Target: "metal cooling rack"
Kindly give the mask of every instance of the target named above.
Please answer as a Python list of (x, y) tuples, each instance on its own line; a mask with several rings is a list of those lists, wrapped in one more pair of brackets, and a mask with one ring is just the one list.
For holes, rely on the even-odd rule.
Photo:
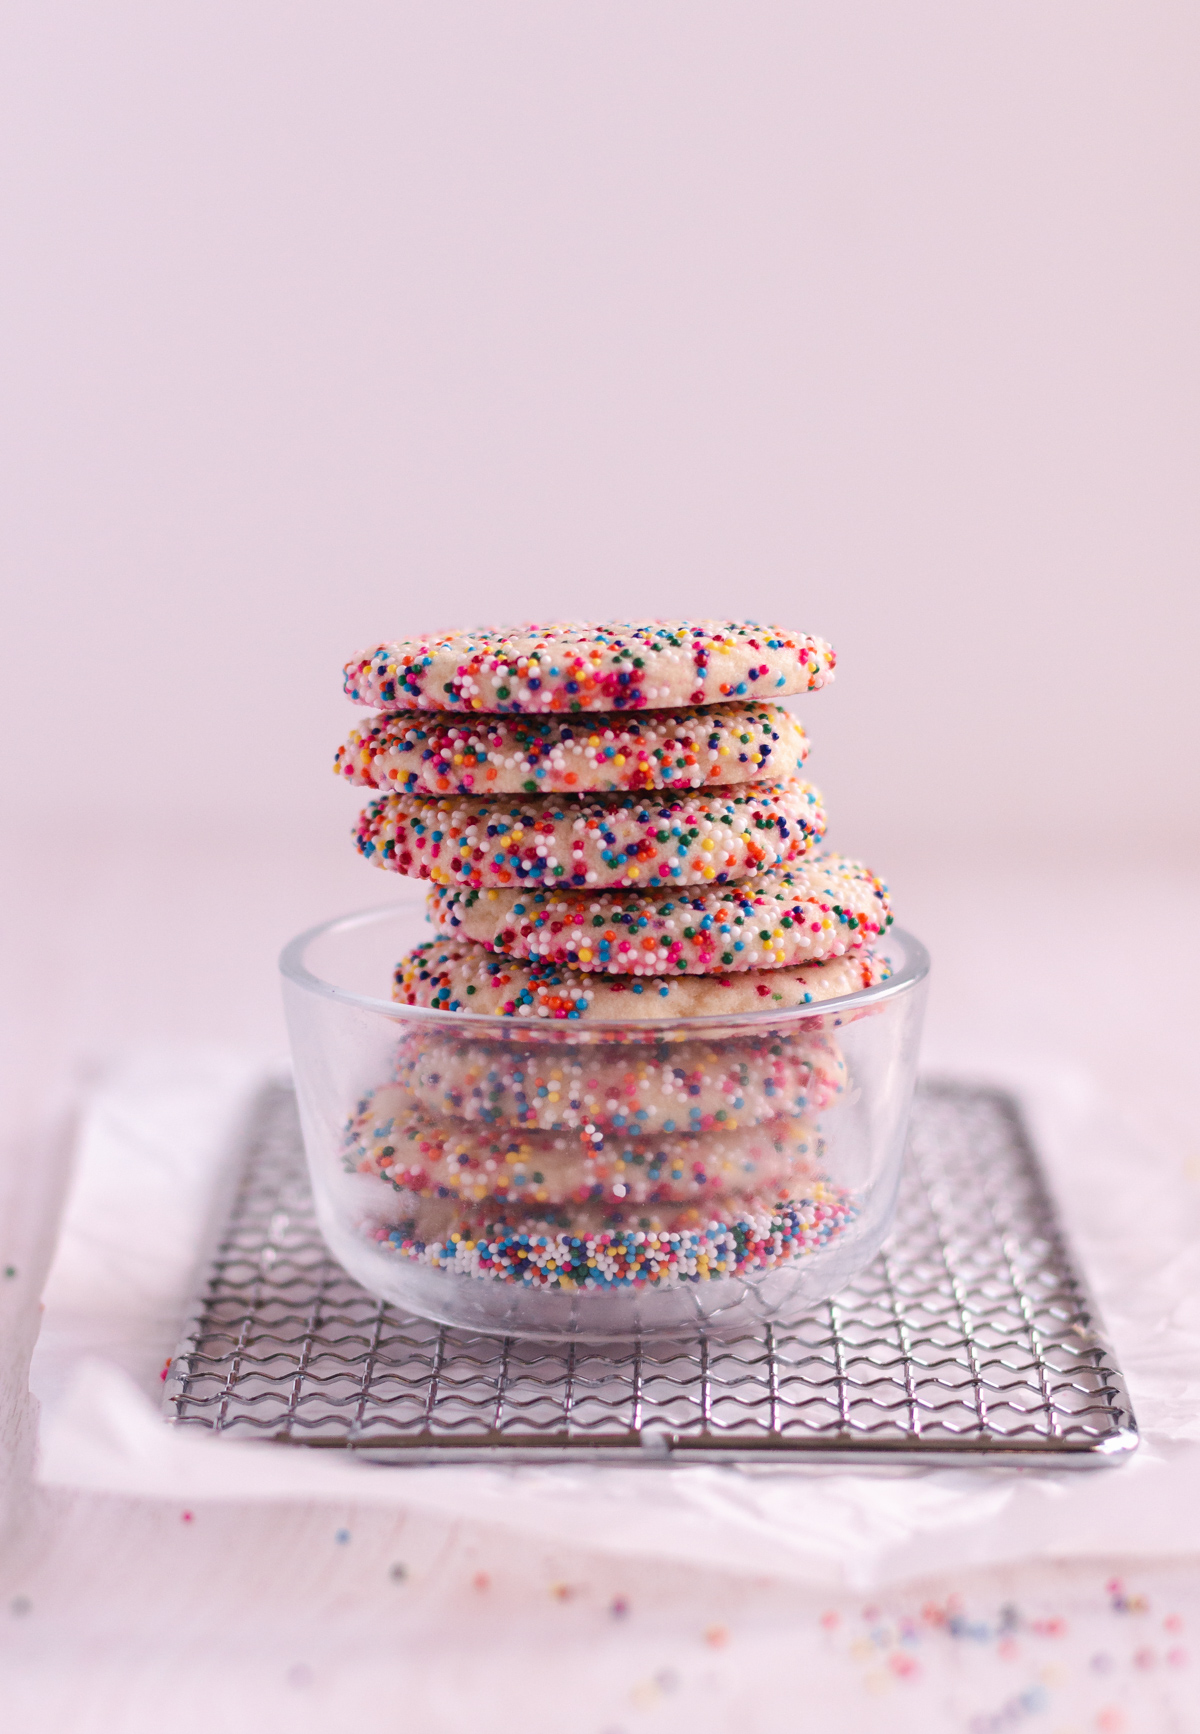
[(1004, 1093), (934, 1084), (918, 1092), (896, 1225), (882, 1253), (834, 1300), (737, 1335), (694, 1332), (616, 1346), (503, 1340), (430, 1323), (374, 1298), (336, 1265), (316, 1229), (292, 1092), (275, 1086), (259, 1102), (240, 1185), (198, 1306), (167, 1376), (165, 1404), (171, 1422), (228, 1436), (349, 1450), (376, 1461), (701, 1461), (781, 1466), (795, 1461), (908, 1463), (1004, 1461), (1017, 1465), (1085, 1465), (1120, 1460), (1137, 1446), (1136, 1427), (1123, 1380), (1065, 1241), (1015, 1102)]

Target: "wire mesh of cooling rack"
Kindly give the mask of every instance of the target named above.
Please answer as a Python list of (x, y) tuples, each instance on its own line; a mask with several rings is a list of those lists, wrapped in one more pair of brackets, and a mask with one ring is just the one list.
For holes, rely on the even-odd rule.
[(563, 1460), (726, 1463), (999, 1461), (1083, 1465), (1119, 1461), (1136, 1446), (1137, 1432), (1124, 1383), (1063, 1234), (1015, 1100), (1002, 1092), (959, 1085), (926, 1084), (916, 1097), (895, 1228), (874, 1261), (831, 1301), (732, 1334), (699, 1330), (615, 1344), (538, 1342), (485, 1336), (425, 1321), (371, 1295), (334, 1262), (316, 1227), (292, 1091), (275, 1085), (259, 1101), (233, 1206), (165, 1386), (170, 1421), (227, 1436), (351, 1451), (380, 1462)]

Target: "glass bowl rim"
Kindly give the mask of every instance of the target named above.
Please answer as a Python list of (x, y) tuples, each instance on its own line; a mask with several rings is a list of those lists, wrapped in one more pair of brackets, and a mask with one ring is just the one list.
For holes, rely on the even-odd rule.
[(279, 968), (284, 980), (312, 995), (399, 1021), (418, 1021), (464, 1030), (468, 1028), (509, 1031), (571, 1028), (590, 1031), (615, 1029), (648, 1033), (669, 1029), (705, 1029), (747, 1023), (754, 1027), (832, 1014), (838, 1017), (886, 1002), (914, 989), (928, 977), (931, 959), (923, 943), (905, 929), (894, 926), (888, 931), (901, 942), (906, 957), (902, 966), (885, 981), (869, 988), (801, 1005), (705, 1015), (626, 1019), (521, 1017), (500, 1013), (488, 1014), (413, 1006), (357, 993), (327, 981), (310, 970), (304, 960), (308, 947), (335, 930), (364, 926), (412, 911), (403, 901), (394, 901), (325, 920), (299, 933), (285, 945), (279, 957)]

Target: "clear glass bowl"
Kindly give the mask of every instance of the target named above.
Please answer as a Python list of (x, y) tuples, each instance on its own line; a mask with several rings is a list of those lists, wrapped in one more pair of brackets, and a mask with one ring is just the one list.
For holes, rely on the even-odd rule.
[(398, 902), (324, 923), (292, 940), (279, 960), (303, 1133), (319, 1224), (333, 1255), (365, 1288), (415, 1313), (455, 1326), (514, 1336), (601, 1339), (765, 1317), (833, 1295), (876, 1253), (892, 1221), (915, 1074), (929, 957), (917, 939), (893, 927), (881, 944), (894, 972), (879, 986), (793, 1010), (622, 1023), (485, 1016), (402, 1006), (390, 998), (392, 971), (402, 955), (429, 934), (421, 888)]

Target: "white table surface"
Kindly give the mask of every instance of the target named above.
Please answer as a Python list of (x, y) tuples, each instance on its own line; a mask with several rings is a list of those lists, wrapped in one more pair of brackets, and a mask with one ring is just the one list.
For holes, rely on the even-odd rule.
[[(0, 1569), (0, 1693), (12, 1728), (103, 1730), (293, 1727), (460, 1729), (480, 1722), (601, 1734), (687, 1725), (724, 1730), (816, 1726), (915, 1729), (1167, 1730), (1200, 1727), (1200, 1571), (1176, 1549), (1130, 1547), (1108, 1559), (1101, 1531), (1073, 1556), (975, 1568), (968, 1534), (956, 1569), (870, 1591), (823, 1587), (778, 1572), (622, 1556), (561, 1541), (520, 1540), (506, 1523), (360, 1501), (221, 1502), (115, 1497), (36, 1484), (34, 1415), (25, 1375), (65, 1183), (74, 1117), (92, 1079), (116, 1056), (154, 1044), (207, 1045), (270, 1059), (283, 1050), (272, 959), (284, 937), (327, 913), (376, 901), (377, 883), (338, 840), (298, 840), (285, 873), (261, 839), (197, 825), (185, 844), (123, 833), (81, 839), (87, 869), (55, 839), (10, 838), (8, 908), (23, 912), (11, 935), (2, 1064), (5, 1110), (0, 1202), (4, 1373), (2, 1397), (4, 1551)], [(1114, 1129), (1130, 1128), (1129, 1195), (1063, 1197), (1067, 1215), (1133, 1210), (1161, 1189), (1200, 1211), (1200, 1156), (1188, 1092), (1194, 1074), (1196, 934), (1175, 916), (1194, 905), (1198, 876), (1180, 862), (1137, 863), (1140, 908), (1151, 884), (1156, 916), (1128, 919), (1134, 867), (1101, 870), (998, 853), (979, 863), (898, 855), (889, 865), (903, 919), (929, 941), (937, 967), (925, 1053), (929, 1068), (1073, 1067), (1111, 1097)], [(1179, 1361), (1153, 1397), (1183, 1436), (1200, 1403)], [(1171, 1353), (1172, 1332), (1190, 1323), (1131, 1310)], [(1148, 1475), (1115, 1498), (1153, 1501), (1163, 1479)], [(1145, 1535), (1161, 1535), (1172, 1514), (1146, 1506)]]

